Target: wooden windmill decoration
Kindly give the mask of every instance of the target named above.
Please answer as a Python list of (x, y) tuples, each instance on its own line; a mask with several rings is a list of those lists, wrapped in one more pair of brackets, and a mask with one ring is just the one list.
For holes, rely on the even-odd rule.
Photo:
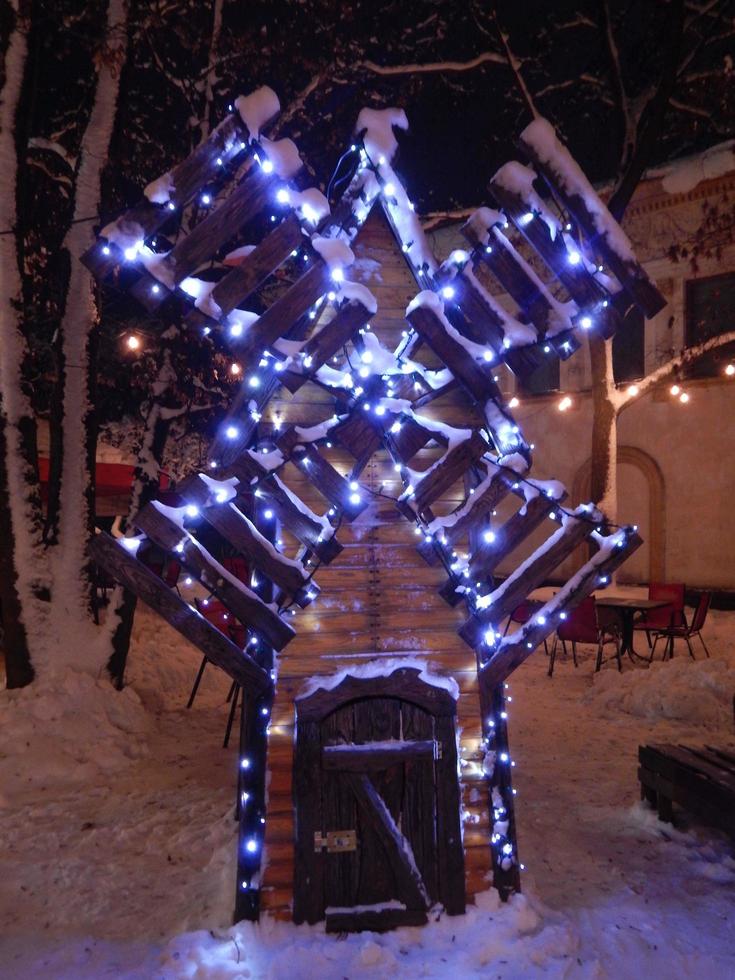
[[(236, 102), (233, 112), (188, 159), (148, 187), (146, 199), (105, 228), (83, 260), (101, 281), (123, 267), (130, 291), (149, 311), (164, 307), (190, 330), (218, 333), (243, 367), (243, 383), (214, 441), (207, 470), (187, 477), (177, 488), (184, 506), (173, 509), (152, 501), (134, 519), (140, 536), (118, 540), (100, 533), (90, 547), (95, 560), (166, 619), (244, 690), (238, 789), (239, 832), (236, 919), (257, 917), (259, 911), (269, 718), (278, 683), (276, 656), (294, 637), (295, 613), (320, 597), (315, 573), (340, 555), (339, 529), (363, 514), (373, 498), (361, 476), (376, 453), (388, 457), (401, 487), (394, 504), (417, 533), (419, 553), (428, 564), (447, 572), (440, 592), (448, 607), (462, 604), (467, 614), (458, 634), (476, 655), (494, 882), (503, 897), (520, 888), (504, 690), (506, 679), (582, 600), (603, 584), (641, 542), (633, 527), (611, 528), (592, 503), (568, 510), (562, 485), (529, 478), (531, 451), (492, 374), (503, 363), (522, 377), (550, 357), (569, 358), (580, 345), (575, 334), (590, 329), (610, 338), (631, 303), (652, 317), (665, 303), (630, 251), (629, 243), (547, 122), (538, 119), (523, 132), (519, 147), (534, 168), (510, 162), (491, 179), (490, 190), (501, 210), (479, 209), (462, 229), (469, 249), (438, 264), (391, 162), (397, 145), (392, 127), (406, 127), (403, 112), (363, 110), (358, 120), (351, 182), (333, 210), (315, 188), (299, 189), (299, 154), (289, 139), (270, 143), (260, 132), (279, 110), (274, 93), (262, 89)], [(440, 768), (436, 738), (385, 745), (371, 754), (351, 745), (325, 745), (316, 764), (339, 771), (367, 825), (380, 834), (394, 865), (400, 910), (327, 916), (328, 927), (341, 929), (425, 921), (428, 906), (439, 901), (450, 912), (464, 911), (460, 817), (447, 754), (440, 836), (451, 844), (430, 888), (413, 860), (411, 844), (376, 788), (374, 771), (412, 758)], [(378, 305), (366, 287), (348, 280), (352, 243), (375, 203), (379, 202), (420, 290), (406, 311), (405, 330), (396, 349), (386, 348), (369, 327)], [(148, 542), (176, 558), (242, 629), (239, 643), (183, 599), (135, 555)], [(318, 827), (297, 816), (294, 847), (302, 885), (293, 895), (295, 920), (317, 921), (326, 913), (304, 882), (322, 881), (320, 848), (326, 839)], [(264, 409), (279, 391), (296, 392), (310, 384), (331, 404), (319, 423), (278, 428), (264, 423)], [(583, 543), (592, 556), (521, 629), (502, 637), (500, 624)], [(253, 579), (244, 581), (217, 561), (189, 530), (191, 518), (205, 520), (246, 562)], [(466, 395), (468, 426), (448, 425), (434, 410), (445, 393), (457, 390)], [(259, 316), (246, 309), (253, 296), (285, 268), (292, 282)], [(552, 529), (538, 548), (501, 580), (499, 563), (542, 528)], [(317, 490), (324, 507), (316, 511), (288, 486), (288, 472), (297, 472)], [(193, 201), (203, 206), (203, 218), (171, 244), (181, 210)], [(213, 283), (195, 277), (197, 269), (228, 252), (230, 267)], [(516, 306), (513, 316), (482, 284), (477, 267), (485, 269)], [(323, 699), (296, 703), (306, 722), (316, 724), (325, 708)], [(492, 519), (503, 498), (519, 505), (502, 525)], [(411, 670), (400, 675), (417, 702), (425, 699)], [(432, 731), (439, 731), (450, 709), (439, 695)], [(329, 460), (335, 445), (352, 459), (347, 471)], [(304, 767), (316, 750), (304, 738), (295, 746)], [(460, 484), (460, 502), (447, 513), (440, 501)], [(293, 558), (278, 543), (277, 526), (295, 543)], [(414, 461), (431, 449), (434, 461), (421, 472)], [(242, 247), (256, 233), (258, 244)]]

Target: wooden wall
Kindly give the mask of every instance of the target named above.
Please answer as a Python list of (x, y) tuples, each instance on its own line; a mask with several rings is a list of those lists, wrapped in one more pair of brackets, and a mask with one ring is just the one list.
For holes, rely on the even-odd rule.
[[(293, 880), (293, 809), (291, 775), (294, 734), (294, 699), (307, 678), (334, 673), (345, 667), (377, 658), (421, 657), (437, 672), (452, 675), (459, 684), (458, 724), (460, 735), (467, 897), (487, 888), (491, 864), (486, 796), (481, 770), (479, 705), (474, 654), (458, 637), (455, 630), (464, 617), (461, 606), (453, 611), (436, 593), (446, 579), (442, 571), (425, 564), (415, 549), (417, 538), (414, 531), (389, 500), (376, 499), (357, 521), (340, 529), (339, 538), (346, 546), (339, 557), (315, 576), (323, 591), (313, 605), (293, 617), (297, 635), (279, 657), (279, 674), (269, 742), (270, 776), (262, 907), (284, 917), (290, 916)], [(386, 346), (394, 347), (406, 326), (402, 313), (417, 289), (381, 214), (377, 210), (369, 219), (356, 242), (357, 274), (375, 294), (380, 308), (371, 325)], [(311, 386), (306, 386), (295, 397), (271, 403), (270, 417), (317, 421), (331, 414), (331, 402)], [(359, 480), (364, 486), (380, 490), (397, 497), (400, 483), (384, 454), (375, 456)], [(330, 505), (290, 466), (285, 480), (311, 506), (322, 513)], [(353, 462), (347, 454), (333, 450), (327, 458), (344, 474)], [(457, 421), (469, 422), (467, 409), (454, 395), (453, 412)], [(423, 469), (436, 457), (428, 451), (412, 462), (412, 468)], [(457, 487), (437, 510), (450, 509), (460, 501)], [(441, 406), (425, 414), (444, 414)]]

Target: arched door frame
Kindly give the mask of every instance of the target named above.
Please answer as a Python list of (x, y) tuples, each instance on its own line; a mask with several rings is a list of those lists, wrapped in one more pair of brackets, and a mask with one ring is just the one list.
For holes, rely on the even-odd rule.
[[(637, 447), (623, 445), (617, 448), (617, 465), (630, 465), (636, 467), (644, 476), (647, 482), (649, 493), (648, 535), (649, 551), (649, 581), (666, 581), (666, 492), (664, 476), (658, 464), (652, 456)], [(572, 499), (576, 501), (589, 499), (591, 480), (591, 458), (588, 458), (577, 471), (574, 478), (572, 490)]]

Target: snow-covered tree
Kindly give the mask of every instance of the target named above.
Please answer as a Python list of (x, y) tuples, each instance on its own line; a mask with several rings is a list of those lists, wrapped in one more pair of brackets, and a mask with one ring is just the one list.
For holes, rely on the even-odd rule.
[[(108, 154), (127, 43), (127, 9), (125, 0), (109, 0), (104, 31), (94, 53), (95, 86), (91, 109), (80, 144), (74, 174), (74, 208), (62, 245), (70, 258), (63, 316), (58, 328), (56, 378), (61, 423), (56, 451), (59, 463), (58, 532), (44, 542), (35, 446), (35, 419), (24, 383), (29, 349), (21, 317), (21, 278), (18, 263), (18, 242), (11, 235), (3, 236), (2, 274), (8, 279), (0, 283), (0, 296), (5, 308), (2, 319), (2, 372), (0, 379), (3, 436), (0, 472), (7, 499), (7, 534), (3, 550), (3, 617), (9, 686), (24, 684), (40, 669), (52, 670), (60, 653), (53, 637), (65, 637), (63, 662), (94, 663), (94, 641), (89, 614), (91, 586), (87, 544), (94, 523), (94, 406), (91, 399), (95, 368), (92, 353), (98, 321), (93, 280), (78, 260), (90, 241), (91, 230), (85, 218), (99, 210), (102, 171)], [(31, 27), (29, 10), (16, 7), (13, 31), (5, 59), (5, 82), (2, 101), (2, 154), (4, 187), (2, 226), (17, 229), (19, 219), (15, 210), (17, 165), (16, 128), (27, 48), (25, 39)]]

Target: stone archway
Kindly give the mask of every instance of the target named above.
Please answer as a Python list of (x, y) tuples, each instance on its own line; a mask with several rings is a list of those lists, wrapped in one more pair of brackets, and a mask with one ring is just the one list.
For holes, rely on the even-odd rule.
[[(619, 446), (617, 450), (617, 464), (635, 466), (645, 477), (649, 492), (648, 538), (649, 548), (649, 581), (665, 581), (666, 559), (666, 491), (663, 473), (654, 458), (640, 448), (629, 446)], [(576, 472), (572, 487), (572, 499), (576, 501), (589, 498), (591, 478), (591, 458), (588, 458)]]

